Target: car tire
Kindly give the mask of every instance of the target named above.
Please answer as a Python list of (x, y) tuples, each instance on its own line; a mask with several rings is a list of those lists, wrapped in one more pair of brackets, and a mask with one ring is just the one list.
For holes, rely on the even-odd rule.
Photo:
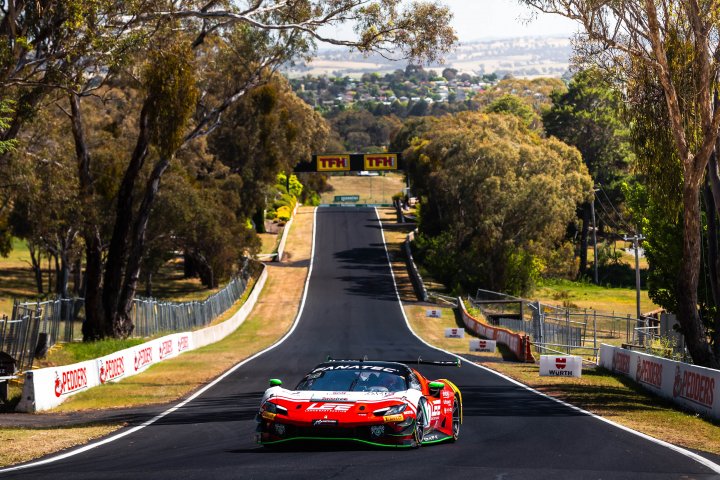
[(412, 447), (417, 448), (421, 446), (424, 438), (425, 429), (424, 424), (425, 409), (423, 405), (425, 401), (424, 399), (421, 399), (417, 406), (417, 410), (415, 423), (415, 427), (413, 431), (413, 442)]
[(453, 402), (451, 428), (452, 426), (452, 442), (457, 441), (459, 437), (461, 422), (461, 407), (459, 399), (456, 395)]

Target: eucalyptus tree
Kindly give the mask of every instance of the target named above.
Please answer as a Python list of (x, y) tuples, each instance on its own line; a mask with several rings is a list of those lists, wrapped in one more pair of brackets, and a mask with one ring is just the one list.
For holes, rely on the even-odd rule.
[[(228, 108), (282, 64), (310, 53), (317, 42), (328, 42), (368, 52), (376, 51), (390, 57), (432, 60), (446, 52), (455, 41), (448, 9), (431, 2), (419, 2), (403, 7), (399, 0), (379, 1), (344, 0), (329, 2), (226, 2), (208, 1), (154, 2), (51, 4), (64, 48), (54, 37), (49, 41), (37, 33), (21, 40), (15, 33), (28, 17), (13, 9), (4, 12), (5, 35), (17, 44), (44, 52), (49, 44), (66, 50), (62, 62), (59, 54), (46, 57), (42, 69), (23, 63), (28, 73), (22, 81), (12, 80), (19, 86), (31, 89), (38, 96), (55, 87), (67, 92), (77, 159), (80, 197), (91, 198), (98, 194), (92, 151), (86, 140), (87, 130), (83, 117), (83, 97), (121, 73), (137, 80), (135, 88), (144, 93), (137, 119), (138, 133), (117, 193), (114, 224), (109, 242), (104, 241), (97, 226), (88, 221), (83, 233), (86, 250), (86, 320), (83, 333), (87, 340), (110, 335), (127, 337), (133, 329), (128, 316), (138, 279), (148, 221), (163, 175), (178, 151), (218, 128)], [(351, 21), (357, 34), (352, 41), (326, 37), (320, 27)], [(56, 82), (49, 81), (46, 72), (60, 67)], [(10, 57), (23, 52), (22, 48), (8, 50)], [(29, 12), (38, 13), (25, 3), (17, 3)]]
[[(543, 113), (543, 125), (547, 134), (555, 136), (566, 143), (578, 148), (596, 186), (601, 186), (617, 205), (621, 202), (620, 182), (628, 173), (632, 157), (629, 139), (629, 130), (622, 119), (623, 101), (621, 92), (607, 81), (600, 70), (592, 68), (578, 71), (573, 77), (565, 92), (556, 91), (551, 96), (553, 102), (551, 107)], [(583, 203), (580, 214), (582, 223), (580, 233), (580, 276), (586, 272), (587, 262), (588, 233), (591, 220), (591, 203)]]
[[(673, 149), (682, 167), (682, 256), (677, 283), (677, 314), (688, 349), (695, 363), (716, 368), (720, 367), (720, 349), (713, 349), (698, 309), (698, 289), (701, 270), (701, 224), (700, 197), (709, 160), (716, 144), (720, 127), (720, 109), (713, 108), (713, 92), (717, 86), (720, 69), (720, 25), (717, 14), (720, 4), (718, 0), (698, 2), (694, 0), (657, 0), (602, 2), (588, 2), (581, 0), (522, 0), (528, 5), (545, 12), (555, 13), (578, 21), (582, 27), (577, 44), (580, 56), (588, 61), (606, 67), (630, 84), (643, 78), (646, 71), (653, 72), (662, 93), (661, 100), (667, 108), (666, 127), (672, 136)], [(679, 37), (693, 48), (686, 62), (680, 65), (673, 62), (667, 47)], [(679, 77), (688, 78), (687, 92), (695, 101), (685, 104), (677, 81)], [(720, 197), (715, 197), (716, 211), (720, 203)], [(680, 68), (687, 75), (678, 75)]]
[(427, 263), (436, 275), (451, 286), (462, 285), (465, 289), (478, 287), (524, 294), (552, 262), (555, 250), (562, 247), (567, 222), (574, 216), (576, 206), (587, 199), (591, 192), (591, 180), (577, 150), (554, 138), (545, 139), (536, 131), (529, 128), (520, 117), (510, 114), (491, 114), (466, 112), (438, 118), (413, 119), (412, 126), (415, 133), (403, 153), (409, 168), (410, 179), (416, 194), (422, 197), (420, 213), (420, 239)]

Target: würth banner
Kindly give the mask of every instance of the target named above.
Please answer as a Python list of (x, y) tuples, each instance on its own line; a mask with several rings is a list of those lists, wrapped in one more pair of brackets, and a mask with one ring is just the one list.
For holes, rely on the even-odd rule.
[(311, 162), (302, 162), (296, 165), (294, 172), (326, 172), (371, 171), (395, 171), (403, 169), (400, 153), (353, 154), (349, 153), (342, 153), (340, 154), (322, 154), (312, 155)]

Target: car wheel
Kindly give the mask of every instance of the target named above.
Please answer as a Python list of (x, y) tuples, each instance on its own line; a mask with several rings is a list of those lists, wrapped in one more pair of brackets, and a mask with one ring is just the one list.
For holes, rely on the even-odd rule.
[(452, 418), (452, 442), (456, 441), (459, 437), (461, 422), (461, 408), (459, 402), (459, 400), (456, 396), (453, 403)]
[(415, 428), (413, 431), (413, 447), (417, 448), (421, 446), (424, 438), (425, 410), (424, 404), (424, 399), (421, 399), (417, 407), (417, 411), (415, 423)]

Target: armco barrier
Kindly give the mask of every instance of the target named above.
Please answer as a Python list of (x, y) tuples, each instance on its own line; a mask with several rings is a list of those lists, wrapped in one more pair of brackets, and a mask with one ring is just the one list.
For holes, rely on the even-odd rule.
[(463, 321), (467, 328), (488, 339), (495, 340), (499, 343), (506, 345), (514, 354), (518, 360), (525, 362), (533, 362), (535, 361), (530, 348), (530, 341), (529, 336), (503, 328), (493, 326), (471, 316), (467, 311), (463, 302), (462, 298), (458, 297), (457, 301), (460, 307)]
[(60, 404), (69, 396), (107, 382), (118, 381), (141, 372), (153, 364), (172, 358), (185, 351), (195, 349), (221, 340), (238, 328), (245, 320), (254, 306), (267, 279), (267, 268), (263, 267), (263, 271), (247, 300), (231, 318), (219, 324), (191, 332), (174, 333), (103, 357), (70, 365), (26, 371), (22, 397), (16, 409), (22, 412), (32, 412), (50, 409)]
[(648, 390), (677, 404), (711, 418), (720, 419), (720, 371), (688, 364), (608, 345), (602, 344), (600, 350), (599, 364), (609, 370), (626, 376), (632, 379)]

